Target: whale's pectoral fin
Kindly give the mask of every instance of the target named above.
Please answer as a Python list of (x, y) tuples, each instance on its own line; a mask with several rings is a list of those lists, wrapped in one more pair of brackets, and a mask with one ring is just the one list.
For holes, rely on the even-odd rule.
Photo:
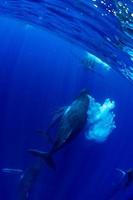
[[(70, 134), (71, 135), (73, 130), (72, 129), (68, 132), (67, 133), (64, 138), (63, 143), (67, 142), (68, 138), (70, 138)], [(70, 140), (69, 139), (69, 141), (70, 141)]]
[(55, 164), (51, 154), (49, 152), (45, 152), (34, 149), (29, 149), (28, 152), (29, 152), (34, 156), (39, 157), (44, 160), (49, 167), (54, 168), (55, 168)]
[(63, 115), (65, 111), (66, 107), (63, 107), (61, 108), (57, 111), (55, 112), (51, 121), (46, 131), (47, 132), (48, 132), (53, 128), (55, 128), (58, 124), (58, 123)]
[(126, 171), (119, 169), (115, 169), (119, 172), (120, 172), (121, 177), (120, 178), (120, 184), (124, 186), (128, 186), (126, 185), (130, 184), (132, 174), (130, 173), (133, 173), (129, 170), (130, 171)]
[(60, 108), (54, 112), (54, 116), (56, 114), (61, 114), (66, 110), (68, 106), (64, 106)]
[(42, 136), (47, 138), (47, 141), (51, 144), (53, 144), (53, 140), (48, 131), (44, 132), (46, 131), (41, 130), (37, 130), (36, 133)]
[(122, 177), (126, 175), (126, 172), (124, 170), (117, 168), (116, 169), (117, 171), (121, 173)]
[(50, 132), (52, 128), (57, 127), (55, 126), (59, 123), (58, 122), (64, 113), (67, 107), (68, 106), (64, 107), (63, 107), (58, 110), (55, 112), (50, 124), (49, 125), (46, 131), (41, 130), (35, 131), (38, 133), (43, 136), (47, 138), (48, 142), (51, 144), (53, 144), (53, 140), (51, 136), (50, 137)]
[(119, 181), (120, 179), (120, 182), (124, 182), (125, 180), (126, 178), (127, 180), (127, 172), (121, 169), (116, 168), (116, 169), (119, 173), (120, 177)]
[(0, 173), (13, 174), (19, 175), (23, 173), (23, 170), (21, 169), (7, 168), (2, 168), (1, 170), (0, 168)]
[(72, 133), (72, 128), (68, 133), (67, 136), (67, 140), (69, 138)]
[(67, 106), (63, 106), (65, 107), (62, 107), (56, 111), (54, 113), (54, 117), (52, 119), (51, 124), (55, 124), (62, 116), (67, 108)]

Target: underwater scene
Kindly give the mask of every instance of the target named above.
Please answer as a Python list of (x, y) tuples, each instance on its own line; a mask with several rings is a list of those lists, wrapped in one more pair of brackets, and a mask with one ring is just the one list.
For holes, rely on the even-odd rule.
[(0, 200), (133, 200), (133, 0), (35, 0), (0, 0), (0, 158)]

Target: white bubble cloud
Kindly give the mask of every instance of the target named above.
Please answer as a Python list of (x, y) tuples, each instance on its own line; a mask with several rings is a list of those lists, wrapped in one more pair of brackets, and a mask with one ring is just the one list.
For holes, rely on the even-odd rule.
[(89, 95), (90, 101), (90, 106), (88, 110), (88, 127), (85, 134), (86, 135), (86, 139), (90, 140), (94, 140), (98, 142), (104, 142), (108, 137), (111, 133), (114, 128), (116, 127), (115, 124), (115, 120), (114, 122), (115, 115), (113, 110), (115, 106), (115, 102), (110, 100), (109, 98), (106, 99), (103, 104), (101, 104), (95, 101), (95, 99), (90, 96)]

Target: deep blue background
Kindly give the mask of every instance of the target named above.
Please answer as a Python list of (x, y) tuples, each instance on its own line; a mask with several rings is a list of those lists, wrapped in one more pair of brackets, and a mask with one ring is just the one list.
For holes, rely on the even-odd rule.
[[(53, 34), (24, 23), (6, 18), (0, 18), (0, 168), (6, 167), (24, 169), (35, 161), (26, 151), (28, 148), (35, 147), (45, 150), (49, 147), (45, 139), (35, 133), (39, 129), (45, 130), (52, 117), (53, 112), (62, 106), (70, 104), (82, 88), (87, 88), (92, 96), (98, 101), (102, 103), (106, 97), (115, 100), (116, 104), (115, 112), (116, 114), (116, 128), (105, 142), (100, 144), (91, 142), (86, 139), (83, 132), (73, 142), (65, 147), (59, 152), (54, 157), (57, 166), (55, 171), (50, 170), (44, 164), (44, 169), (32, 194), (33, 200), (91, 200), (109, 200), (109, 196), (112, 190), (112, 183), (114, 176), (115, 168), (120, 168), (127, 169), (133, 166), (133, 98), (132, 92), (133, 86), (114, 72), (106, 72), (103, 76), (90, 72), (84, 68), (81, 61), (85, 53), (85, 51), (57, 37)], [(0, 174), (0, 200), (16, 200), (19, 177), (15, 175)], [(128, 191), (116, 195), (113, 199), (127, 199)], [(128, 195), (133, 198), (133, 193)]]

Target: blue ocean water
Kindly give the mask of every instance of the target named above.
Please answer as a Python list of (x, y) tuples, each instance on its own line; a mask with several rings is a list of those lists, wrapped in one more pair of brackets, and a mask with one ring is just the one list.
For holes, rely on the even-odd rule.
[[(54, 155), (56, 166), (55, 170), (50, 169), (45, 163), (38, 178), (30, 193), (31, 200), (107, 200), (133, 200), (132, 184), (129, 188), (117, 190), (113, 184), (116, 179), (116, 168), (127, 170), (133, 167), (133, 138), (132, 133), (133, 125), (132, 121), (133, 117), (133, 97), (132, 92), (133, 88), (132, 79), (132, 50), (133, 46), (132, 39), (132, 17), (128, 23), (125, 14), (119, 15), (115, 1), (111, 5), (108, 0), (105, 5), (99, 1), (51, 1), (7, 0), (8, 1), (0, 0), (0, 7), (0, 76), (0, 153), (1, 157), (0, 162), (0, 168), (20, 169), (24, 170), (36, 163), (37, 159), (32, 157), (26, 150), (30, 148), (35, 148), (46, 151), (50, 146), (46, 138), (37, 133), (38, 130), (46, 130), (55, 111), (61, 107), (70, 104), (79, 94), (83, 88), (87, 88), (91, 96), (95, 98), (97, 102), (103, 103), (108, 98), (115, 101), (115, 121), (116, 127), (105, 141), (101, 143), (87, 140), (83, 131), (70, 143), (64, 147)], [(21, 175), (12, 173), (0, 173), (0, 200), (23, 200), (18, 197), (18, 187)], [(109, 70), (103, 70), (98, 66), (103, 64), (96, 64), (96, 60), (86, 60), (87, 51), (96, 56), (112, 68)], [(132, 13), (132, 2), (123, 0), (123, 4), (127, 3)], [(108, 9), (115, 9), (116, 15)]]

